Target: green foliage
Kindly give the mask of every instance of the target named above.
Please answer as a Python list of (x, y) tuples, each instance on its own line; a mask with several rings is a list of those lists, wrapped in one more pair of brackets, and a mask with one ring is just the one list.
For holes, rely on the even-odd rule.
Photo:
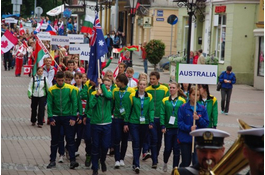
[(150, 63), (155, 65), (159, 63), (162, 58), (165, 54), (165, 44), (160, 40), (151, 40), (146, 46), (146, 51), (148, 60)]

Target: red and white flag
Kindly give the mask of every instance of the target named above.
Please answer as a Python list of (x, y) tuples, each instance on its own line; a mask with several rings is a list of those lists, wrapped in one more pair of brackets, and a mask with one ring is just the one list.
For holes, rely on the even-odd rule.
[(24, 75), (29, 75), (31, 71), (31, 67), (33, 66), (30, 65), (24, 65)]
[(20, 23), (19, 35), (21, 36), (25, 34), (25, 31), (21, 22)]
[(17, 44), (18, 40), (16, 37), (14, 37), (12, 33), (8, 30), (6, 30), (4, 34), (1, 38), (1, 54), (8, 52), (13, 46)]

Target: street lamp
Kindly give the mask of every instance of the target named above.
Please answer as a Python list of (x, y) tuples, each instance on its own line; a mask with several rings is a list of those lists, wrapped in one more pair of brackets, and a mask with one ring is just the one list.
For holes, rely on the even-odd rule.
[(186, 6), (187, 8), (188, 13), (189, 17), (189, 29), (188, 34), (187, 51), (187, 62), (189, 65), (190, 59), (190, 51), (191, 35), (192, 21), (192, 17), (194, 16), (196, 20), (195, 12), (198, 12), (201, 16), (203, 21), (204, 19), (203, 9), (204, 9), (206, 5), (205, 4), (206, 0), (173, 0), (173, 2), (177, 2), (178, 7)]
[[(136, 9), (137, 1), (139, 0), (130, 0), (130, 4), (131, 12), (130, 11), (131, 17), (131, 22), (132, 20), (131, 27), (131, 47), (133, 44), (133, 39), (134, 25), (135, 17)], [(131, 68), (133, 64), (132, 63), (132, 50), (130, 53), (130, 66)]]
[(187, 52), (187, 64), (191, 63), (190, 62), (190, 49), (191, 37), (192, 21), (192, 16), (194, 15), (196, 3), (197, 0), (187, 0), (187, 7), (189, 18), (189, 26), (188, 37)]

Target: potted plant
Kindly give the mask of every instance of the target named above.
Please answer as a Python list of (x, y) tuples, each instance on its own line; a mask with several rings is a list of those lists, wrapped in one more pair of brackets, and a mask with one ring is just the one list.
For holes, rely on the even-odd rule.
[(145, 48), (146, 49), (147, 57), (148, 61), (152, 64), (154, 64), (154, 70), (156, 70), (156, 66), (160, 61), (165, 54), (165, 44), (160, 40), (154, 40), (156, 39), (149, 41)]

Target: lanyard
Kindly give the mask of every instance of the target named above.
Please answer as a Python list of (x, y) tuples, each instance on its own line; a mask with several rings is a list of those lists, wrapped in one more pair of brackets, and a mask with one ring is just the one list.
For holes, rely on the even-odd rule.
[(174, 104), (172, 99), (171, 102), (171, 103), (173, 107), (172, 115), (174, 116), (174, 113), (176, 105), (178, 101), (177, 99)]
[(140, 96), (141, 104), (141, 116), (143, 116), (143, 113), (144, 101), (145, 98), (143, 97), (141, 98)]
[(127, 90), (128, 86), (125, 91), (124, 91), (122, 95), (120, 90), (119, 92), (120, 102), (120, 106), (122, 106), (122, 100), (124, 96), (127, 91)]
[(37, 90), (40, 85), (40, 80), (42, 79), (39, 79), (38, 75), (37, 77), (37, 81), (36, 92)]
[(207, 108), (207, 101), (203, 101), (202, 99), (202, 102), (205, 108)]

